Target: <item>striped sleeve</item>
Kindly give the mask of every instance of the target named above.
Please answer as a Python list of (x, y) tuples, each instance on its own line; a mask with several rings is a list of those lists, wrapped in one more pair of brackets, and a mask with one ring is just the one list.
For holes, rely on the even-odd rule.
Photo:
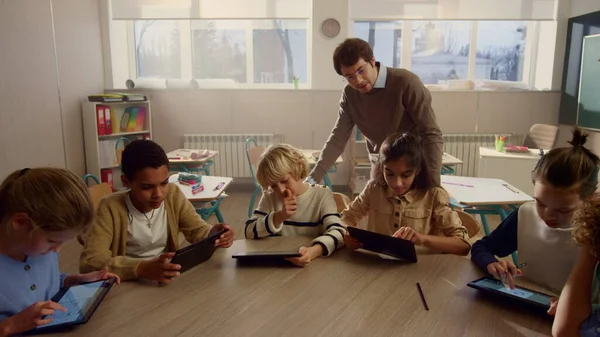
[(273, 219), (275, 212), (272, 204), (267, 195), (263, 194), (260, 199), (258, 207), (254, 211), (252, 217), (245, 222), (245, 235), (246, 239), (257, 239), (267, 237), (271, 235), (279, 233), (284, 226), (275, 227), (273, 223)]
[(345, 228), (341, 225), (341, 221), (338, 213), (336, 204), (332, 194), (329, 190), (325, 194), (324, 199), (321, 205), (320, 215), (321, 217), (320, 221), (321, 225), (320, 232), (321, 235), (312, 241), (311, 244), (321, 243), (327, 250), (323, 253), (326, 256), (330, 256), (335, 250), (342, 247), (344, 243), (343, 238), (344, 238)]

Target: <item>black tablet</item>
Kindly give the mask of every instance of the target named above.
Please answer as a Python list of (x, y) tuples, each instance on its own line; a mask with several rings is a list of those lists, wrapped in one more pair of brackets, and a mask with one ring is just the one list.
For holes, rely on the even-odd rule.
[(34, 329), (27, 332), (28, 335), (54, 332), (67, 327), (82, 324), (88, 322), (91, 317), (106, 295), (116, 280), (112, 278), (110, 279), (98, 281), (62, 288), (51, 300), (60, 304), (68, 310), (64, 312), (56, 310), (54, 314), (43, 317), (43, 319), (48, 318), (53, 318), (52, 322)]
[(179, 250), (176, 253), (171, 261), (172, 264), (177, 264), (181, 265), (180, 274), (208, 260), (212, 256), (216, 249), (215, 242), (220, 236), (226, 232), (226, 230), (222, 230), (210, 235), (204, 239)]
[(302, 255), (297, 251), (255, 251), (251, 252), (242, 252), (233, 254), (232, 257), (241, 260), (282, 260), (288, 258), (299, 257)]
[(486, 293), (512, 300), (540, 310), (546, 313), (549, 309), (551, 304), (550, 299), (552, 296), (521, 287), (515, 287), (515, 289), (510, 289), (504, 286), (501, 281), (486, 276), (467, 284), (469, 287), (480, 290)]
[(414, 243), (408, 240), (400, 239), (395, 237), (348, 226), (347, 229), (350, 235), (363, 245), (363, 249), (377, 253), (387, 255), (415, 263), (417, 262), (417, 256)]

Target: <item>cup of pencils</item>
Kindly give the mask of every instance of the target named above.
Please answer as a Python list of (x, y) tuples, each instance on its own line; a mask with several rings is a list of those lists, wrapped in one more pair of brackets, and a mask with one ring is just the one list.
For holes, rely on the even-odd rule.
[(501, 152), (503, 152), (505, 147), (506, 137), (507, 136), (503, 136), (495, 135), (495, 145), (496, 151)]

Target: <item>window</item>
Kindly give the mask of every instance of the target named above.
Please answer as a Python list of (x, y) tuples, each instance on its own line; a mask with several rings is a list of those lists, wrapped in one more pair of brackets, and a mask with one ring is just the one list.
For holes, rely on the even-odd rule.
[(398, 21), (387, 22), (363, 21), (356, 21), (354, 24), (354, 36), (369, 42), (373, 50), (377, 60), (388, 66), (396, 67), (400, 67), (402, 58), (402, 23)]
[(173, 20), (138, 20), (134, 22), (135, 48), (136, 70), (138, 78), (181, 78), (181, 53), (179, 24)]
[(412, 24), (413, 31), (411, 65), (411, 70), (420, 77), (423, 83), (428, 84), (436, 84), (442, 81), (456, 79), (468, 79), (469, 58), (470, 22), (456, 21), (414, 21)]
[(246, 25), (244, 21), (240, 20), (193, 20), (191, 26), (192, 32), (191, 36), (192, 40), (192, 70), (194, 79), (230, 79), (238, 83), (247, 83), (247, 73), (246, 60), (247, 56), (246, 35)]
[(520, 21), (478, 21), (475, 75), (475, 79), (497, 80), (522, 82), (523, 78), (525, 60), (525, 56), (527, 29), (527, 23)]
[[(300, 83), (308, 83), (308, 20), (268, 20), (137, 20), (133, 22), (135, 41), (135, 69), (139, 78), (190, 78), (202, 80), (226, 79), (239, 84), (292, 84), (297, 77)], [(182, 29), (189, 29), (189, 45), (185, 38)], [(191, 63), (190, 74), (185, 73), (185, 63)], [(190, 53), (181, 52), (187, 49)]]
[(424, 84), (444, 84), (449, 80), (477, 80), (519, 82), (519, 87), (524, 88), (529, 80), (535, 81), (535, 76), (529, 72), (536, 68), (530, 64), (536, 58), (532, 46), (540, 42), (527, 35), (528, 31), (535, 32), (535, 22), (529, 21), (470, 21), (448, 20), (405, 20), (403, 21), (355, 21), (353, 27), (354, 36), (369, 42), (373, 49), (376, 59), (389, 66), (406, 68), (418, 75)]

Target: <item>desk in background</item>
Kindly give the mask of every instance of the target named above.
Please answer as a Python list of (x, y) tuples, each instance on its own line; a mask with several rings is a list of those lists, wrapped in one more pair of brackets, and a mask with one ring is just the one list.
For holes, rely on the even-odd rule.
[(462, 165), (463, 161), (449, 154), (444, 152), (443, 154), (442, 161), (442, 165), (441, 174), (444, 175), (452, 175), (455, 173), (457, 164), (458, 165)]
[[(230, 257), (233, 253), (249, 250), (293, 250), (310, 242), (312, 238), (298, 236), (294, 237), (272, 237), (259, 240), (238, 240), (228, 249), (218, 249), (211, 259), (176, 278), (172, 284), (160, 287), (150, 282), (125, 282), (118, 286), (114, 286), (89, 322), (74, 329), (68, 336), (104, 337), (115, 336), (226, 336), (230, 337), (297, 336), (419, 336), (550, 336), (552, 321), (483, 296), (477, 290), (466, 287), (467, 283), (484, 275), (467, 258), (448, 254), (420, 255), (418, 263), (409, 264), (344, 249), (336, 252), (330, 257), (316, 259), (308, 268), (261, 266), (240, 266)], [(416, 286), (419, 281), (430, 309), (425, 311)]]
[(540, 158), (539, 149), (529, 149), (529, 151), (524, 153), (504, 152), (497, 152), (495, 148), (479, 147), (478, 177), (502, 179), (516, 187), (529, 195), (533, 195), (533, 186), (531, 174)]
[[(307, 160), (309, 167), (312, 169), (316, 164), (320, 155), (320, 150), (310, 149), (299, 149)], [(328, 178), (328, 173), (335, 173), (337, 170), (337, 165), (344, 161), (340, 155), (336, 160), (333, 166), (326, 173), (323, 178), (323, 183), (324, 181), (325, 186), (329, 187), (331, 191), (333, 191), (332, 184), (329, 177)]]
[[(224, 219), (220, 211), (219, 206), (223, 199), (225, 190), (234, 179), (230, 177), (206, 176), (202, 176), (202, 185), (204, 186), (204, 190), (194, 195), (191, 190), (191, 186), (183, 185), (178, 183), (179, 174), (175, 174), (169, 177), (169, 182), (177, 185), (189, 201), (193, 203), (209, 203), (210, 207), (200, 207), (196, 208), (196, 212), (205, 220), (214, 212), (219, 222), (223, 223)], [(222, 181), (224, 184), (220, 189), (216, 190), (215, 189)]]
[(214, 158), (220, 153), (217, 151), (209, 150), (210, 154), (205, 157), (197, 159), (183, 158), (177, 155), (178, 149), (167, 153), (167, 157), (169, 158), (169, 162), (170, 170), (174, 171), (178, 171), (192, 173), (202, 172), (205, 175), (210, 175), (210, 168), (214, 163)]
[[(451, 200), (452, 206), (464, 209), (468, 214), (480, 214), (485, 235), (489, 235), (490, 231), (486, 216), (489, 214), (498, 214), (503, 221), (508, 215), (507, 208), (510, 212), (516, 209), (518, 205), (534, 200), (530, 196), (505, 181), (499, 179), (495, 179), (468, 177), (443, 175), (441, 178), (441, 183), (451, 196), (453, 200)], [(514, 262), (517, 263), (516, 254), (512, 254)]]

